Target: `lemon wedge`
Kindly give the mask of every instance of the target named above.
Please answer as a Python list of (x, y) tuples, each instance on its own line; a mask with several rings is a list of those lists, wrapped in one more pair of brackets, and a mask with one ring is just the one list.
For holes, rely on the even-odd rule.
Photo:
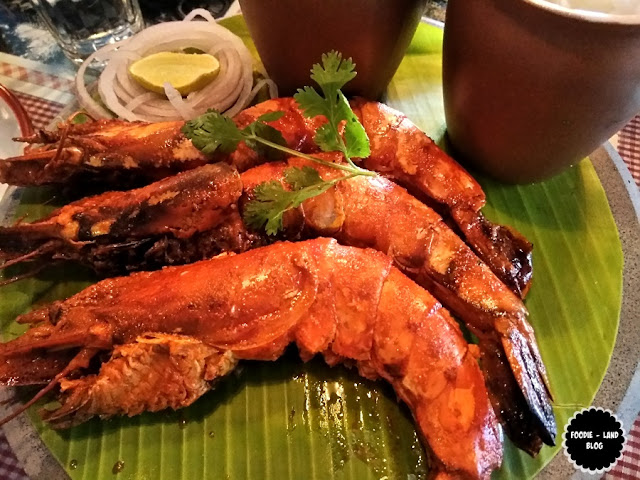
[(134, 62), (129, 67), (129, 73), (140, 85), (149, 90), (160, 94), (164, 93), (164, 83), (169, 82), (182, 96), (201, 89), (209, 83), (218, 75), (220, 67), (218, 60), (214, 56), (207, 54), (194, 54), (170, 52), (161, 52), (147, 56)]

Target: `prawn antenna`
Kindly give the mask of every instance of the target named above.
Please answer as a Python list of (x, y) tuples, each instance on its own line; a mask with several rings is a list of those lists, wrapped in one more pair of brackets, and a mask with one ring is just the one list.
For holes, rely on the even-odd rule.
[(48, 385), (43, 388), (33, 397), (27, 402), (4, 418), (0, 419), (0, 427), (12, 420), (29, 408), (45, 395), (55, 388), (59, 381), (70, 373), (80, 368), (87, 368), (91, 359), (92, 359), (99, 350), (95, 348), (83, 348), (68, 364), (68, 365), (51, 380)]

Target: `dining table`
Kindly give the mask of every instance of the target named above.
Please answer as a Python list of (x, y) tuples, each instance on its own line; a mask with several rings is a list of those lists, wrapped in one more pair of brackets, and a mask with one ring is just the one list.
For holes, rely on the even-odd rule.
[[(65, 57), (51, 35), (41, 23), (28, 0), (10, 0), (0, 3), (0, 83), (10, 89), (28, 113), (35, 129), (47, 128), (66, 106), (74, 101), (74, 78), (77, 67)], [(626, 443), (621, 457), (613, 469), (604, 474), (601, 478), (629, 480), (640, 478), (640, 383), (640, 375), (636, 366), (636, 372), (619, 407), (625, 410), (623, 427), (627, 435)], [(640, 183), (640, 115), (633, 119), (610, 140), (608, 148), (623, 160), (621, 175), (631, 196), (635, 198), (635, 209), (639, 207), (637, 200)], [(146, 24), (180, 18), (185, 8), (204, 7), (210, 9), (216, 18), (239, 14), (240, 9), (237, 3), (229, 0), (190, 2), (153, 2), (140, 0)], [(29, 477), (8, 442), (4, 432), (0, 429), (0, 480), (27, 480)], [(430, 2), (426, 14), (428, 22), (439, 26), (445, 18), (446, 0)]]

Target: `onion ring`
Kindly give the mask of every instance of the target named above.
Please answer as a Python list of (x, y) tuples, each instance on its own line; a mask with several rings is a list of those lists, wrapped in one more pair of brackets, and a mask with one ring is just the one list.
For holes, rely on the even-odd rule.
[[(181, 21), (167, 22), (152, 26), (125, 40), (106, 46), (92, 54), (81, 66), (76, 77), (76, 89), (80, 104), (90, 115), (100, 119), (116, 116), (129, 121), (189, 120), (212, 108), (228, 115), (233, 115), (244, 109), (265, 84), (269, 86), (269, 93), (272, 98), (277, 96), (277, 89), (270, 79), (258, 82), (253, 88), (253, 58), (241, 39), (217, 23), (208, 10), (195, 9)], [(200, 90), (183, 97), (171, 85), (165, 84), (165, 94), (151, 94), (131, 78), (128, 71), (129, 65), (136, 60), (157, 52), (182, 50), (189, 47), (195, 48), (216, 56), (220, 63), (220, 70), (216, 78)], [(90, 93), (84, 79), (86, 70), (95, 61), (108, 62), (97, 82), (97, 92), (102, 103), (98, 102)], [(194, 19), (201, 17), (204, 21)]]

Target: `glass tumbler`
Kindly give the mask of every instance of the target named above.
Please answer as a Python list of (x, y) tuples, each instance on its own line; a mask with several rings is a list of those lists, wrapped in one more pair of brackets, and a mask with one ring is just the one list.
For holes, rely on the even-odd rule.
[(75, 63), (79, 65), (91, 54), (105, 45), (125, 39), (141, 30), (144, 26), (138, 0), (32, 0), (40, 17), (51, 32), (67, 57)]

